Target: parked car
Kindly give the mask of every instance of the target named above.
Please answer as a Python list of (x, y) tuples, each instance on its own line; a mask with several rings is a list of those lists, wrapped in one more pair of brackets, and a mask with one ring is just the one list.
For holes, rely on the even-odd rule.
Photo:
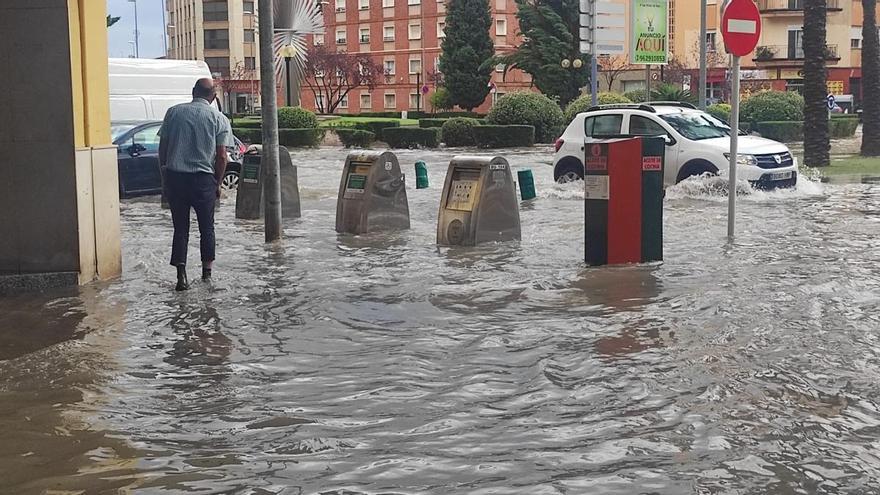
[[(158, 132), (162, 121), (124, 121), (111, 124), (112, 141), (117, 147), (120, 198), (127, 198), (161, 193), (162, 184), (158, 156), (159, 139)], [(234, 138), (235, 146), (227, 148), (229, 162), (221, 186), (226, 190), (234, 190), (238, 184), (242, 157), (247, 147), (238, 139)]]
[[(554, 158), (554, 177), (557, 182), (566, 182), (584, 178), (583, 154), (585, 138), (595, 138), (629, 136), (662, 136), (666, 141), (664, 181), (666, 186), (673, 185), (690, 177), (706, 174), (726, 176), (729, 168), (730, 126), (691, 105), (675, 102), (655, 102), (642, 104), (599, 105), (579, 114), (556, 142), (556, 152)], [(737, 177), (762, 188), (795, 187), (797, 180), (797, 160), (784, 144), (757, 136), (741, 135), (738, 141), (738, 160)]]

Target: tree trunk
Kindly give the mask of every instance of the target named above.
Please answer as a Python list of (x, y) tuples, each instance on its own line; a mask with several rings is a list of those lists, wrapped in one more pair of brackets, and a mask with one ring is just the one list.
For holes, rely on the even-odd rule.
[(804, 54), (804, 97), (805, 101), (804, 118), (804, 164), (814, 167), (830, 165), (830, 149), (827, 98), (826, 69), (826, 19), (827, 13), (824, 0), (804, 0), (803, 50)]
[(861, 152), (862, 156), (880, 156), (880, 96), (880, 43), (876, 21), (876, 0), (862, 0), (864, 15), (862, 33), (863, 39), (862, 60), (861, 98), (863, 122)]

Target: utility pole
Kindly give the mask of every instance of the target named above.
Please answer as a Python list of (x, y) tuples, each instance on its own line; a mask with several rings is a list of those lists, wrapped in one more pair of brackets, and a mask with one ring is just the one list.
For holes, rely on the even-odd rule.
[(134, 4), (134, 24), (135, 22), (134, 34), (135, 54), (135, 58), (139, 58), (139, 38), (138, 19), (137, 0), (128, 0), (129, 2)]
[(277, 95), (275, 78), (273, 42), (274, 29), (273, 8), (273, 0), (259, 0), (258, 6), (259, 20), (259, 45), (262, 103), (261, 109), (262, 117), (262, 139), (261, 165), (263, 185), (264, 222), (265, 239), (267, 243), (281, 240), (282, 229), (281, 194), (279, 156), (279, 145), (277, 111)]
[(699, 108), (704, 111), (707, 106), (706, 96), (707, 88), (707, 4), (707, 0), (700, 0), (701, 9), (700, 10), (701, 19), (700, 30), (700, 50), (699, 73), (699, 100)]

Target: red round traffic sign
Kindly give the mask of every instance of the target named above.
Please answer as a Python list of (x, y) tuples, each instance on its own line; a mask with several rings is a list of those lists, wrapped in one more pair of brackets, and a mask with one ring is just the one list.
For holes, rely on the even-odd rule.
[(722, 13), (722, 34), (726, 51), (736, 56), (745, 56), (752, 52), (757, 45), (761, 32), (761, 19), (759, 10), (756, 3), (752, 0), (731, 0)]

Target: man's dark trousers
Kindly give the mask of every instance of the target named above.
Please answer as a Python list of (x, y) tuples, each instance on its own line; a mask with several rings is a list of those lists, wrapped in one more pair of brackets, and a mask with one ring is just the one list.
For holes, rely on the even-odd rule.
[(195, 209), (200, 233), (200, 243), (201, 259), (203, 263), (215, 261), (215, 251), (214, 210), (217, 199), (218, 184), (213, 174), (203, 173), (183, 173), (166, 170), (165, 177), (168, 200), (172, 215), (174, 231), (171, 261), (172, 266), (186, 265), (189, 238), (190, 218), (190, 208)]

